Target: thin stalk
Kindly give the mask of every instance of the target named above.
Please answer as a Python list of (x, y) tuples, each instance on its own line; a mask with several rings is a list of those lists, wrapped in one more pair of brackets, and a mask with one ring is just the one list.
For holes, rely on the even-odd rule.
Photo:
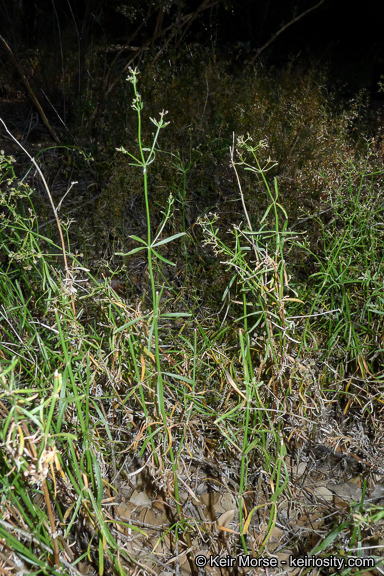
[(62, 251), (69, 293), (70, 293), (71, 303), (74, 318), (76, 318), (76, 311), (74, 297), (74, 293), (72, 287), (72, 280), (70, 274), (67, 258), (66, 248), (62, 229), (60, 220), (49, 188), (43, 173), (36, 161), (22, 145), (12, 134), (8, 129), (4, 121), (0, 117), (0, 121), (3, 125), (6, 131), (12, 139), (23, 151), (28, 157), (35, 167), (42, 181), (52, 208), (56, 222), (57, 227), (59, 232)]

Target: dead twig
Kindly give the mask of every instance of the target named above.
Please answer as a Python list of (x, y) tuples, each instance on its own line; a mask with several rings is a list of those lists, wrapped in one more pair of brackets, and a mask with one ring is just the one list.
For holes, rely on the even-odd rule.
[(325, 0), (320, 0), (317, 4), (306, 10), (297, 16), (296, 16), (286, 24), (281, 27), (266, 43), (257, 50), (254, 56), (251, 61), (252, 64), (254, 64), (264, 50), (269, 46), (285, 31), (291, 26), (308, 14), (319, 7), (323, 4)]
[(37, 98), (30, 85), (28, 80), (25, 75), (23, 70), (11, 48), (4, 38), (4, 37), (0, 35), (0, 39), (10, 57), (13, 64), (21, 77), (29, 96), (39, 115), (43, 123), (47, 129), (49, 133), (55, 142), (59, 144), (60, 141), (54, 130), (50, 124)]
[(58, 214), (58, 210), (55, 206), (49, 187), (43, 173), (35, 159), (13, 135), (9, 130), (3, 119), (0, 118), (0, 122), (4, 127), (5, 130), (15, 143), (19, 146), (32, 162), (36, 169), (42, 181), (52, 207), (60, 237), (61, 246), (62, 250), (68, 288), (70, 294), (73, 313), (76, 319), (76, 312), (72, 286), (72, 280), (70, 274), (68, 263), (65, 243), (60, 220)]

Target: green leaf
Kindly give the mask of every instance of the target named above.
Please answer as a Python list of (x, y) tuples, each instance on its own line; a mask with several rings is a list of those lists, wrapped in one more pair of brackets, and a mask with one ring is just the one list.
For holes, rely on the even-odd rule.
[(145, 245), (146, 246), (147, 246), (147, 242), (141, 238), (137, 236), (133, 235), (131, 235), (130, 238), (139, 242)]
[(274, 204), (270, 204), (267, 209), (263, 217), (260, 222), (261, 225), (267, 217), (269, 212), (271, 209), (273, 205)]
[(151, 246), (152, 248), (160, 246), (170, 242), (171, 241), (175, 239), (185, 235), (186, 234), (185, 232), (181, 232), (174, 235), (161, 241), (156, 243)]
[(341, 524), (334, 530), (321, 542), (314, 548), (310, 554), (310, 555), (314, 555), (325, 550), (336, 538), (343, 530), (350, 527), (350, 525), (346, 522)]
[(165, 313), (160, 315), (162, 319), (163, 318), (169, 318), (173, 317), (177, 318), (182, 317), (189, 317), (193, 316), (189, 313)]
[(147, 318), (147, 316), (141, 316), (121, 326), (115, 330), (114, 329), (114, 334), (116, 334), (133, 325)]
[(177, 374), (165, 372), (161, 372), (164, 376), (168, 376), (173, 379), (179, 380), (186, 383), (191, 385), (195, 384), (195, 381), (183, 376)]
[(122, 256), (128, 256), (136, 253), (145, 249), (147, 247), (138, 247), (133, 249), (127, 253), (115, 253), (115, 255)]
[(153, 249), (153, 252), (156, 256), (158, 258), (162, 261), (169, 265), (174, 266), (176, 266), (177, 265), (159, 254), (158, 252)]

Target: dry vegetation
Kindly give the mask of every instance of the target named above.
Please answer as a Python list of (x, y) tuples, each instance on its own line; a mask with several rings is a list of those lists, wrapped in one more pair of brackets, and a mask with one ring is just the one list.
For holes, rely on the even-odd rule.
[[(103, 85), (96, 59), (88, 64), (95, 82), (82, 109), (82, 131), (88, 126), (89, 147), (74, 133), (77, 146), (41, 151), (38, 158), (57, 208), (71, 181), (80, 180), (59, 207), (62, 242), (39, 180), (31, 170), (26, 179), (7, 154), (1, 156), (1, 316), (0, 471), (2, 482), (0, 509), (0, 572), (31, 574), (284, 574), (382, 574), (384, 497), (383, 432), (384, 188), (380, 141), (364, 123), (365, 94), (341, 107), (322, 72), (292, 65), (283, 70), (237, 70), (196, 46), (190, 46), (175, 63), (148, 65), (138, 84), (122, 81), (95, 121), (93, 114)], [(268, 559), (269, 567), (240, 567), (245, 556)], [(289, 556), (309, 558), (308, 567), (289, 568)], [(217, 565), (217, 556), (238, 558), (232, 568)], [(195, 566), (198, 555), (208, 558), (206, 567)], [(366, 559), (373, 559), (374, 567), (360, 568)], [(62, 247), (68, 258), (67, 270), (63, 264)], [(332, 562), (332, 558), (343, 559), (343, 568)], [(8, 153), (15, 143), (7, 139)]]

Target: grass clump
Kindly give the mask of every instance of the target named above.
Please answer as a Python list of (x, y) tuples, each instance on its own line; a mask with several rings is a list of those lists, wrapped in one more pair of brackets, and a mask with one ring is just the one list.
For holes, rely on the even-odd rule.
[[(1, 556), (10, 571), (21, 565), (27, 573), (87, 572), (133, 574), (141, 570), (158, 574), (171, 570), (197, 576), (196, 555), (260, 555), (306, 554), (351, 556), (350, 548), (359, 548), (381, 511), (365, 503), (370, 476), (381, 468), (367, 442), (368, 434), (379, 437), (382, 369), (383, 240), (381, 222), (382, 170), (369, 153), (364, 164), (346, 162), (337, 187), (333, 178), (324, 179), (324, 210), (308, 210), (293, 227), (281, 191), (281, 179), (264, 140), (249, 137), (232, 140), (230, 167), (238, 187), (236, 212), (230, 226), (219, 210), (204, 213), (192, 228), (187, 204), (188, 176), (200, 168), (192, 153), (188, 162), (174, 149), (162, 155), (158, 143), (166, 124), (163, 112), (153, 123), (154, 135), (145, 126), (137, 72), (132, 70), (137, 152), (131, 147), (118, 149), (140, 176), (145, 214), (145, 235), (130, 234), (130, 250), (116, 250), (113, 262), (122, 261), (120, 275), (139, 257), (144, 264), (142, 295), (133, 299), (122, 296), (111, 278), (97, 279), (67, 247), (71, 230), (65, 228), (60, 247), (40, 232), (32, 192), (18, 180), (8, 159), (2, 157), (1, 289), (1, 363), (0, 426), (2, 495), (0, 505)], [(319, 447), (353, 456), (366, 467), (361, 492), (338, 512), (299, 476), (300, 455)], [(174, 171), (173, 193), (154, 217), (155, 166), (162, 161)], [(251, 212), (250, 177), (265, 196), (263, 210)], [(218, 285), (216, 299), (203, 300), (200, 280)], [(305, 538), (295, 539), (295, 523), (305, 516), (317, 532), (302, 525)], [(315, 236), (308, 230), (307, 223), (316, 222)], [(193, 251), (197, 247), (203, 254), (200, 260)], [(297, 261), (306, 264), (298, 273)]]

